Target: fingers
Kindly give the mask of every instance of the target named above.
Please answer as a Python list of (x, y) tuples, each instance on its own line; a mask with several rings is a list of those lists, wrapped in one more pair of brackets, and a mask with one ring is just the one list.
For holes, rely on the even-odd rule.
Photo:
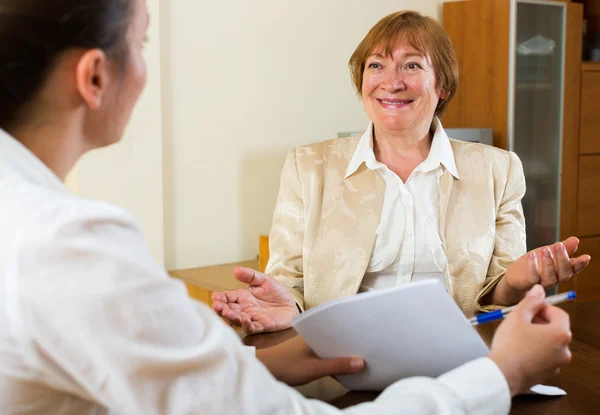
[(364, 359), (357, 357), (344, 357), (340, 358), (326, 359), (323, 360), (316, 358), (313, 372), (316, 378), (327, 376), (346, 375), (356, 373), (361, 371), (364, 369), (365, 365)]
[(571, 236), (562, 242), (566, 249), (568, 255), (572, 255), (573, 254), (577, 251), (579, 244), (579, 239), (573, 236)]
[(211, 294), (211, 298), (213, 302), (229, 303), (233, 303), (237, 302), (239, 298), (239, 294), (238, 290), (234, 290), (230, 291), (218, 292), (214, 292)]
[(548, 323), (543, 328), (547, 336), (551, 339), (554, 346), (554, 355), (553, 359), (557, 367), (570, 363), (572, 356), (569, 346), (572, 340), (572, 333), (570, 329), (570, 322), (569, 315), (564, 311), (557, 307), (549, 306), (542, 310), (539, 314), (540, 317), (548, 321)]
[(214, 292), (211, 295), (213, 309), (218, 315), (227, 319), (232, 323), (238, 326), (241, 324), (241, 320), (240, 313), (243, 309), (238, 303), (240, 296), (239, 290), (232, 290), (234, 291)]
[(548, 305), (544, 302), (545, 293), (542, 287), (538, 284), (533, 287), (527, 294), (524, 298), (518, 305), (514, 313), (516, 313), (520, 316), (523, 321), (527, 322), (531, 322), (535, 316), (539, 314), (542, 309)]
[(589, 255), (582, 255), (581, 257), (575, 258), (570, 259), (570, 263), (573, 268), (574, 273), (576, 274), (580, 272), (588, 265), (591, 260), (591, 256)]
[(558, 277), (556, 272), (554, 260), (552, 254), (550, 247), (546, 246), (541, 249), (542, 253), (541, 274), (541, 282), (543, 287), (546, 288), (552, 287), (558, 283)]
[(217, 312), (218, 315), (222, 316), (222, 311), (225, 307), (225, 304), (222, 302), (213, 300), (212, 307), (215, 312)]
[(540, 281), (540, 275), (538, 267), (538, 259), (536, 251), (532, 250), (533, 251), (528, 252), (527, 270), (527, 274), (529, 278), (529, 280), (535, 283)]
[(564, 332), (564, 345), (570, 343), (572, 337), (570, 329), (570, 319), (568, 313), (561, 309), (557, 307), (553, 306), (548, 306), (543, 309), (538, 313), (538, 317), (542, 318), (546, 321), (551, 325), (560, 330)]
[(226, 296), (224, 292), (220, 292), (214, 291), (216, 292), (212, 292), (211, 297), (213, 303), (216, 302), (226, 302)]
[(234, 269), (234, 275), (236, 279), (251, 286), (261, 286), (267, 281), (269, 277), (264, 274), (249, 268), (238, 267)]
[(590, 255), (583, 255), (577, 258), (571, 259), (569, 256), (577, 250), (580, 241), (575, 237), (571, 237), (562, 242), (558, 242), (550, 246), (543, 247), (538, 250), (541, 252), (541, 263), (540, 278), (542, 285), (546, 288), (554, 287), (557, 284), (568, 280), (581, 271), (588, 265), (591, 259)]
[(248, 334), (257, 334), (262, 333), (266, 331), (264, 326), (261, 324), (257, 322), (251, 320), (250, 318), (246, 317), (247, 318), (243, 318), (241, 322), (241, 326), (244, 332)]
[(574, 271), (570, 261), (570, 259), (564, 244), (559, 242), (553, 245), (552, 249), (554, 253), (555, 263), (555, 270), (557, 275), (558, 283), (563, 282), (569, 279), (573, 276)]
[(224, 292), (213, 292), (211, 295), (212, 303), (212, 307), (215, 312), (220, 316), (223, 317), (222, 312), (227, 306), (227, 298)]

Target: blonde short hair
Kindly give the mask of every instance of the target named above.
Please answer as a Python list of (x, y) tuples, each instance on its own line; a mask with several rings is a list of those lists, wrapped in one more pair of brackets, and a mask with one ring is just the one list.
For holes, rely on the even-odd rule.
[(353, 84), (357, 91), (358, 95), (362, 95), (362, 85), (366, 59), (378, 49), (384, 51), (387, 56), (391, 55), (394, 48), (401, 42), (406, 42), (424, 56), (429, 56), (436, 78), (436, 88), (444, 93), (444, 98), (440, 98), (434, 116), (442, 115), (448, 104), (455, 94), (458, 87), (458, 65), (455, 51), (448, 36), (440, 25), (433, 19), (414, 11), (401, 11), (389, 15), (380, 20), (368, 33), (355, 50), (349, 61), (349, 67)]

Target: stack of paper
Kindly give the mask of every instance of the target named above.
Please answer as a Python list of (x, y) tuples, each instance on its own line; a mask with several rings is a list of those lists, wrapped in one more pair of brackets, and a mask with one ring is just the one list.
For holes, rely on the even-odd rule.
[[(489, 349), (439, 281), (433, 280), (413, 283), (386, 290), (373, 291), (339, 299), (313, 308), (299, 315), (293, 322), (293, 326), (321, 358), (330, 358), (344, 356), (362, 356), (367, 364), (365, 370), (358, 374), (338, 377), (339, 381), (349, 390), (382, 390), (399, 379), (414, 376), (436, 377), (469, 361), (489, 354)], [(559, 389), (543, 390), (539, 387), (537, 392), (544, 394), (565, 394)]]

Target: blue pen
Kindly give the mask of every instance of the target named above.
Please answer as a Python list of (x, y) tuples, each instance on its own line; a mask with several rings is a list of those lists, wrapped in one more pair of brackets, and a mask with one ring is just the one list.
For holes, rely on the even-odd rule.
[[(469, 319), (470, 324), (473, 326), (493, 321), (501, 319), (507, 314), (514, 310), (518, 306), (513, 306), (498, 310), (486, 313), (480, 314)], [(569, 291), (561, 294), (550, 296), (545, 299), (546, 303), (553, 305), (561, 303), (567, 301), (572, 300), (576, 298), (576, 291)]]

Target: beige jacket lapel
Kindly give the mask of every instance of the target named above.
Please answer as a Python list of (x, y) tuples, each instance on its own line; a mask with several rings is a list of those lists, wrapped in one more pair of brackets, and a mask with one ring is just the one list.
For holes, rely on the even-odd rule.
[[(439, 211), (439, 228), (438, 230), (444, 252), (446, 245), (446, 221), (448, 210), (448, 206), (455, 178), (446, 168), (440, 178), (439, 186), (440, 188)], [(446, 285), (450, 295), (453, 295), (453, 287), (450, 280), (448, 263), (447, 262), (444, 272), (446, 281)]]
[[(368, 264), (374, 244), (378, 224), (380, 219), (385, 187), (384, 182), (376, 171), (370, 170), (363, 163), (358, 170), (348, 177), (344, 177), (352, 152), (349, 158), (341, 157), (337, 161), (329, 160), (324, 186), (329, 189), (324, 194), (337, 196), (323, 199), (323, 210), (321, 216), (321, 224), (307, 267), (307, 273), (310, 277), (304, 279), (309, 286), (313, 282), (320, 285), (314, 302), (319, 303), (344, 295), (352, 295), (356, 293)], [(354, 146), (347, 151), (353, 151)], [(305, 287), (308, 291), (312, 287)]]

